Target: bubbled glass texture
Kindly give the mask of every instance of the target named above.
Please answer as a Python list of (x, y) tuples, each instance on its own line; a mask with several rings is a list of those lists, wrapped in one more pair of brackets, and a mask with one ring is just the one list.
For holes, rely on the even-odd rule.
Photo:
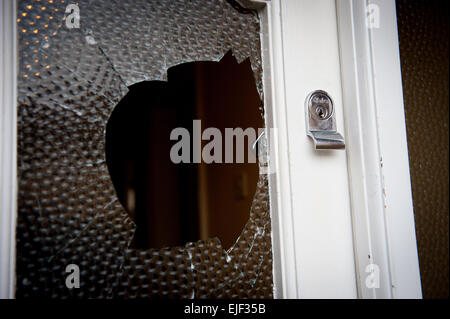
[[(79, 0), (80, 28), (67, 28), (66, 21), (72, 12), (64, 13), (69, 2), (62, 0), (46, 1), (21, 0), (19, 4), (17, 21), (19, 36), (18, 159), (19, 199), (17, 238), (17, 297), (96, 298), (271, 298), (273, 289), (272, 270), (271, 235), (267, 175), (260, 175), (248, 222), (233, 247), (226, 252), (217, 238), (188, 243), (181, 247), (145, 250), (130, 249), (130, 245), (136, 226), (118, 201), (105, 161), (105, 127), (113, 108), (126, 95), (129, 85), (146, 80), (166, 80), (167, 68), (178, 64), (195, 61), (219, 61), (229, 49), (240, 63), (249, 57), (259, 93), (262, 101), (262, 76), (259, 20), (256, 13), (240, 12), (225, 1), (178, 0), (172, 1), (117, 0), (113, 1)], [(80, 289), (66, 288), (66, 267), (71, 263), (80, 267)]]

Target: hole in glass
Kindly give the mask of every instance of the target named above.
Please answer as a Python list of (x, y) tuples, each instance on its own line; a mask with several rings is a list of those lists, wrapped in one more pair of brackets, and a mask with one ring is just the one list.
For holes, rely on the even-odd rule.
[[(219, 62), (195, 62), (178, 65), (168, 70), (168, 81), (146, 81), (130, 86), (127, 94), (114, 109), (106, 126), (106, 158), (109, 171), (119, 199), (136, 224), (133, 247), (143, 249), (176, 246), (206, 238), (218, 237), (225, 248), (231, 247), (239, 236), (248, 218), (258, 177), (257, 163), (249, 160), (253, 155), (248, 150), (255, 138), (245, 138), (244, 163), (236, 163), (237, 139), (233, 144), (233, 163), (226, 163), (225, 128), (252, 128), (258, 137), (258, 128), (262, 128), (263, 122), (258, 108), (260, 103), (249, 60), (238, 64), (230, 52)], [(206, 128), (217, 128), (221, 134), (222, 163), (206, 163), (202, 157), (199, 163), (195, 163), (193, 146), (195, 141), (194, 123), (200, 123), (202, 134)], [(170, 154), (172, 148), (180, 139), (170, 140), (171, 132), (177, 128), (185, 128), (189, 133), (190, 163), (173, 163)], [(212, 140), (201, 140), (201, 151)], [(215, 155), (221, 148), (215, 148), (211, 155)]]

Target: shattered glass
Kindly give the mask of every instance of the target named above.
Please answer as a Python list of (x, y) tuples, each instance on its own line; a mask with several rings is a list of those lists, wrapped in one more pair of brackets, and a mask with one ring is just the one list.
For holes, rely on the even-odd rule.
[[(239, 63), (249, 57), (260, 97), (262, 102), (262, 76), (259, 19), (255, 12), (241, 12), (225, 1), (180, 0), (176, 1), (107, 1), (79, 0), (80, 28), (68, 28), (66, 22), (70, 13), (65, 13), (68, 3), (63, 0), (45, 1), (21, 0), (17, 19), (19, 34), (18, 160), (19, 202), (17, 238), (17, 297), (42, 296), (60, 298), (67, 297), (100, 298), (238, 298), (272, 298), (272, 273), (271, 232), (267, 175), (260, 174), (248, 222), (233, 247), (226, 251), (216, 237), (179, 247), (147, 250), (129, 249), (136, 226), (118, 201), (105, 161), (105, 127), (112, 110), (128, 91), (127, 86), (146, 80), (166, 80), (167, 68), (178, 64), (196, 61), (219, 61), (230, 48)], [(65, 282), (67, 275), (65, 267), (76, 263), (80, 268), (80, 289), (67, 289)]]

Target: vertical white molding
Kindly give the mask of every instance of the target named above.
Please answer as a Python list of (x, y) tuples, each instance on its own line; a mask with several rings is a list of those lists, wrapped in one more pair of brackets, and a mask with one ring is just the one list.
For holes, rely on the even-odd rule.
[(267, 1), (263, 2), (255, 1), (253, 3), (261, 3), (265, 6), (259, 10), (261, 21), (262, 60), (263, 66), (264, 98), (266, 127), (276, 129), (266, 131), (266, 136), (270, 142), (269, 175), (269, 187), (272, 228), (273, 278), (274, 284), (274, 297), (295, 299), (299, 297), (298, 290), (297, 270), (295, 254), (295, 236), (293, 226), (293, 212), (291, 204), (291, 177), (289, 169), (288, 146), (286, 119), (286, 107), (284, 87), (284, 69), (280, 1)]
[[(421, 298), (421, 289), (414, 224), (402, 90), (395, 6), (394, 0), (336, 0), (339, 33), (342, 84), (345, 116), (349, 179), (352, 207), (352, 216), (358, 292), (359, 298)], [(377, 288), (366, 285), (366, 280), (369, 275), (367, 266), (374, 263), (379, 267), (380, 282)], [(370, 17), (368, 4), (377, 11), (379, 20), (369, 27), (365, 20)]]
[(330, 93), (335, 102), (339, 132), (344, 130), (335, 3), (333, 0), (267, 0), (265, 9), (261, 10), (263, 55), (266, 126), (274, 129), (270, 145), (270, 178), (270, 191), (274, 269), (274, 294), (276, 298), (353, 298), (357, 297), (350, 209), (350, 204), (345, 151), (315, 151), (311, 140), (306, 136), (304, 102), (310, 92), (321, 89)]
[(0, 0), (0, 58), (0, 298), (14, 298), (15, 294), (15, 241), (17, 206), (17, 189), (16, 162), (17, 156), (16, 151), (17, 143), (16, 120), (17, 122), (16, 106), (17, 88), (16, 81), (17, 71), (16, 0)]
[(422, 294), (416, 241), (407, 142), (406, 127), (403, 100), (402, 84), (399, 51), (395, 0), (370, 0), (369, 3), (379, 7), (380, 17), (380, 29), (370, 28), (370, 35), (374, 76), (373, 80), (377, 113), (379, 140), (379, 146), (383, 164), (381, 168), (384, 201), (387, 238), (390, 260), (393, 298), (421, 298)]

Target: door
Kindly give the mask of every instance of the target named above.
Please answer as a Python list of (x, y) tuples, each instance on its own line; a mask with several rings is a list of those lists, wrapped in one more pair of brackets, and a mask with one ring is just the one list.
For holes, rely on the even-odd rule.
[[(56, 286), (52, 294), (64, 293), (65, 264), (81, 262), (91, 265), (88, 251), (78, 244), (80, 238), (87, 241), (98, 235), (101, 244), (95, 249), (118, 252), (124, 263), (115, 263), (107, 258), (103, 261), (114, 279), (89, 291), (98, 297), (118, 292), (117, 284), (142, 286), (128, 279), (123, 281), (124, 269), (138, 270), (144, 268), (149, 275), (167, 264), (189, 270), (178, 279), (188, 283), (180, 295), (195, 297), (200, 292), (219, 291), (241, 281), (231, 272), (233, 280), (206, 287), (196, 285), (209, 277), (207, 263), (230, 269), (230, 260), (245, 278), (245, 288), (231, 296), (260, 296), (280, 298), (397, 298), (421, 297), (415, 241), (402, 101), (394, 1), (273, 0), (221, 1), (203, 6), (195, 1), (194, 7), (185, 9), (185, 16), (174, 14), (185, 23), (175, 36), (162, 37), (168, 12), (178, 12), (176, 6), (164, 5), (151, 11), (163, 20), (154, 28), (145, 21), (136, 19), (148, 32), (144, 39), (163, 39), (152, 44), (160, 50), (175, 43), (182, 48), (185, 38), (193, 52), (175, 50), (173, 56), (162, 54), (151, 60), (133, 47), (153, 48), (142, 43), (134, 43), (121, 33), (130, 16), (114, 14), (114, 6), (80, 1), (80, 7), (33, 7), (34, 3), (2, 2), (2, 81), (2, 219), (1, 280), (2, 296), (14, 297), (16, 268), (23, 272), (29, 239), (23, 238), (16, 252), (16, 226), (29, 225), (50, 232), (41, 238), (60, 248), (48, 257), (62, 277), (48, 279)], [(266, 144), (268, 162), (259, 161), (259, 180), (252, 212), (265, 214), (262, 220), (256, 218), (242, 234), (237, 250), (224, 250), (213, 241), (199, 242), (166, 251), (128, 251), (127, 244), (133, 233), (132, 223), (116, 200), (104, 202), (90, 197), (98, 188), (88, 188), (73, 200), (70, 194), (60, 203), (64, 216), (54, 207), (43, 207), (54, 217), (39, 219), (42, 205), (38, 195), (48, 182), (38, 169), (28, 180), (23, 165), (18, 168), (22, 186), (16, 179), (16, 146), (19, 142), (19, 163), (28, 138), (36, 145), (46, 140), (34, 140), (37, 133), (27, 133), (21, 119), (28, 118), (34, 124), (43, 113), (43, 128), (36, 127), (37, 132), (53, 127), (52, 120), (64, 120), (68, 112), (77, 112), (101, 126), (110, 114), (94, 104), (95, 115), (83, 108), (97, 92), (113, 101), (124, 95), (127, 87), (141, 80), (166, 80), (165, 70), (174, 63), (198, 60), (206, 56), (215, 61), (225, 53), (227, 44), (240, 62), (248, 57), (255, 77), (257, 93), (263, 101), (265, 134), (258, 145)], [(344, 138), (345, 150), (316, 150), (307, 130), (308, 116), (308, 96), (318, 90), (325, 92), (332, 101), (336, 129)], [(27, 19), (27, 15), (40, 16), (37, 12), (49, 19), (59, 15), (63, 20), (52, 29), (58, 41), (49, 43), (57, 47), (50, 58), (59, 59), (62, 67), (74, 72), (67, 74), (51, 67), (27, 73), (27, 64), (17, 64), (17, 57), (25, 61), (33, 45), (25, 49), (28, 34), (44, 32), (51, 24), (42, 24), (43, 29), (22, 26)], [(83, 188), (87, 175), (71, 186), (70, 181), (88, 170), (94, 184), (102, 180), (101, 188), (112, 189), (108, 175), (91, 161), (89, 167), (65, 170), (69, 184), (63, 181), (58, 172), (52, 175), (53, 189), (72, 187)], [(200, 36), (197, 45), (188, 39), (194, 21), (201, 21), (211, 13), (211, 20), (226, 25), (211, 54)], [(59, 84), (69, 83), (60, 96), (54, 96), (60, 111), (47, 107), (52, 101), (44, 100), (49, 89), (59, 91), (58, 85), (51, 87), (39, 86), (40, 72), (47, 72), (48, 77), (71, 77)], [(75, 212), (65, 203), (80, 200), (89, 209), (101, 209), (101, 214)], [(19, 288), (25, 289), (33, 281), (19, 272)], [(49, 34), (40, 40), (37, 51), (45, 56)], [(62, 236), (75, 225), (73, 236), (60, 243), (58, 235)], [(86, 67), (86, 56), (98, 68), (93, 79), (92, 70)], [(34, 98), (43, 98), (43, 106), (33, 113)], [(227, 21), (216, 20), (214, 12), (227, 12)], [(31, 215), (15, 216), (28, 210), (28, 205), (37, 218), (38, 224)], [(97, 6), (102, 14), (95, 19), (89, 10)], [(92, 27), (96, 24), (114, 30), (111, 34)], [(214, 33), (214, 24), (208, 22), (204, 34)], [(17, 85), (29, 93), (18, 92), (20, 104), (16, 109)], [(63, 156), (54, 163), (75, 164)], [(50, 133), (64, 141), (64, 136), (52, 129)], [(145, 62), (136, 68), (133, 59), (141, 59)], [(16, 132), (17, 111), (20, 115), (18, 137)], [(47, 226), (61, 217), (62, 225)], [(251, 267), (245, 268), (245, 257), (249, 255)], [(207, 254), (216, 250), (217, 262)], [(265, 248), (271, 251), (270, 258), (264, 259)], [(35, 186), (36, 198), (27, 197)], [(78, 249), (84, 256), (69, 255)], [(89, 84), (77, 88), (81, 80)], [(87, 90), (86, 99), (77, 100)], [(66, 60), (64, 53), (75, 58)], [(14, 43), (19, 36), (19, 49)], [(107, 164), (98, 162), (102, 170)]]

